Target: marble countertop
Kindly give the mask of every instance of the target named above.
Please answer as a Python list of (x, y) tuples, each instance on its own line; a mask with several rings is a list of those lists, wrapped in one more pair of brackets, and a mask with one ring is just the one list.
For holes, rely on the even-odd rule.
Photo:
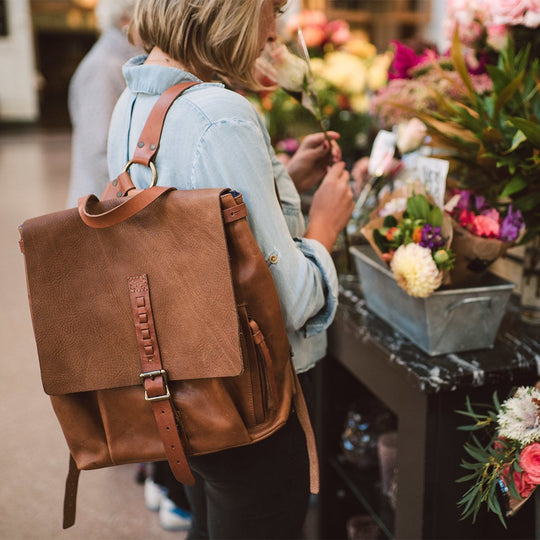
[(358, 281), (348, 274), (340, 277), (340, 303), (334, 325), (342, 325), (341, 330), (351, 333), (355, 339), (361, 342), (372, 341), (385, 353), (388, 361), (397, 369), (403, 371), (403, 375), (422, 392), (433, 393), (486, 385), (494, 386), (503, 381), (507, 383), (518, 378), (530, 377), (533, 385), (540, 376), (540, 326), (525, 323), (520, 319), (518, 298), (512, 296), (504, 316), (493, 348), (433, 356), (429, 356), (399, 332), (395, 330), (374, 314), (366, 307)]

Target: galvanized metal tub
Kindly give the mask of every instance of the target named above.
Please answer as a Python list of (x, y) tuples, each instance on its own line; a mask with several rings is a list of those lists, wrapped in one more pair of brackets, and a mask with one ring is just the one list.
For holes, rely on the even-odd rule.
[(492, 348), (509, 299), (515, 284), (492, 274), (486, 274), (485, 281), (478, 285), (459, 288), (443, 287), (426, 298), (416, 298), (409, 295), (398, 286), (391, 272), (379, 258), (371, 246), (351, 246), (350, 251), (354, 258), (366, 304), (370, 310), (408, 338), (429, 355), (435, 355), (486, 348)]

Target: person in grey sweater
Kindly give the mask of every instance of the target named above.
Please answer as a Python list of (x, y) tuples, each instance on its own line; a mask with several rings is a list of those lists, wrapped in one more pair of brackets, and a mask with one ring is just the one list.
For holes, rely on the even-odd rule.
[(130, 43), (127, 37), (127, 28), (132, 17), (135, 0), (100, 0), (96, 9), (97, 22), (100, 30), (100, 37), (80, 63), (70, 81), (68, 93), (68, 105), (72, 128), (72, 140), (71, 171), (67, 207), (76, 207), (78, 198), (92, 193), (101, 196), (109, 179), (106, 159), (108, 129), (113, 109), (125, 86), (122, 70), (123, 64), (132, 57), (140, 54), (142, 50)]

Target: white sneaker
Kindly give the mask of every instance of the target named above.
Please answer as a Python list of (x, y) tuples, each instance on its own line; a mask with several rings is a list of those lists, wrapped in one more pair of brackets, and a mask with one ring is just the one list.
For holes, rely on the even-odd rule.
[(159, 517), (162, 528), (168, 531), (184, 531), (189, 529), (191, 525), (191, 513), (176, 506), (174, 502), (166, 497), (162, 497), (161, 504), (159, 510)]
[(144, 484), (144, 495), (145, 505), (147, 509), (153, 511), (157, 512), (160, 508), (162, 500), (166, 498), (166, 490), (162, 487), (155, 483), (152, 479), (147, 477)]

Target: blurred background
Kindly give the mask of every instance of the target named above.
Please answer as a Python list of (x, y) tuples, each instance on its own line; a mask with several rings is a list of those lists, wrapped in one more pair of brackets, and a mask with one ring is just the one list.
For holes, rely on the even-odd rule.
[[(45, 129), (69, 128), (69, 117), (67, 109), (67, 90), (70, 79), (79, 62), (97, 39), (98, 31), (94, 9), (97, 0), (0, 0), (0, 127), (5, 128), (8, 123), (36, 123)], [(426, 39), (437, 43), (441, 41), (444, 6), (444, 0), (306, 0), (302, 1), (291, 1), (287, 16), (302, 8), (324, 10), (329, 19), (344, 19), (355, 29), (364, 29), (378, 50), (385, 50), (392, 39), (406, 39), (420, 34)]]

